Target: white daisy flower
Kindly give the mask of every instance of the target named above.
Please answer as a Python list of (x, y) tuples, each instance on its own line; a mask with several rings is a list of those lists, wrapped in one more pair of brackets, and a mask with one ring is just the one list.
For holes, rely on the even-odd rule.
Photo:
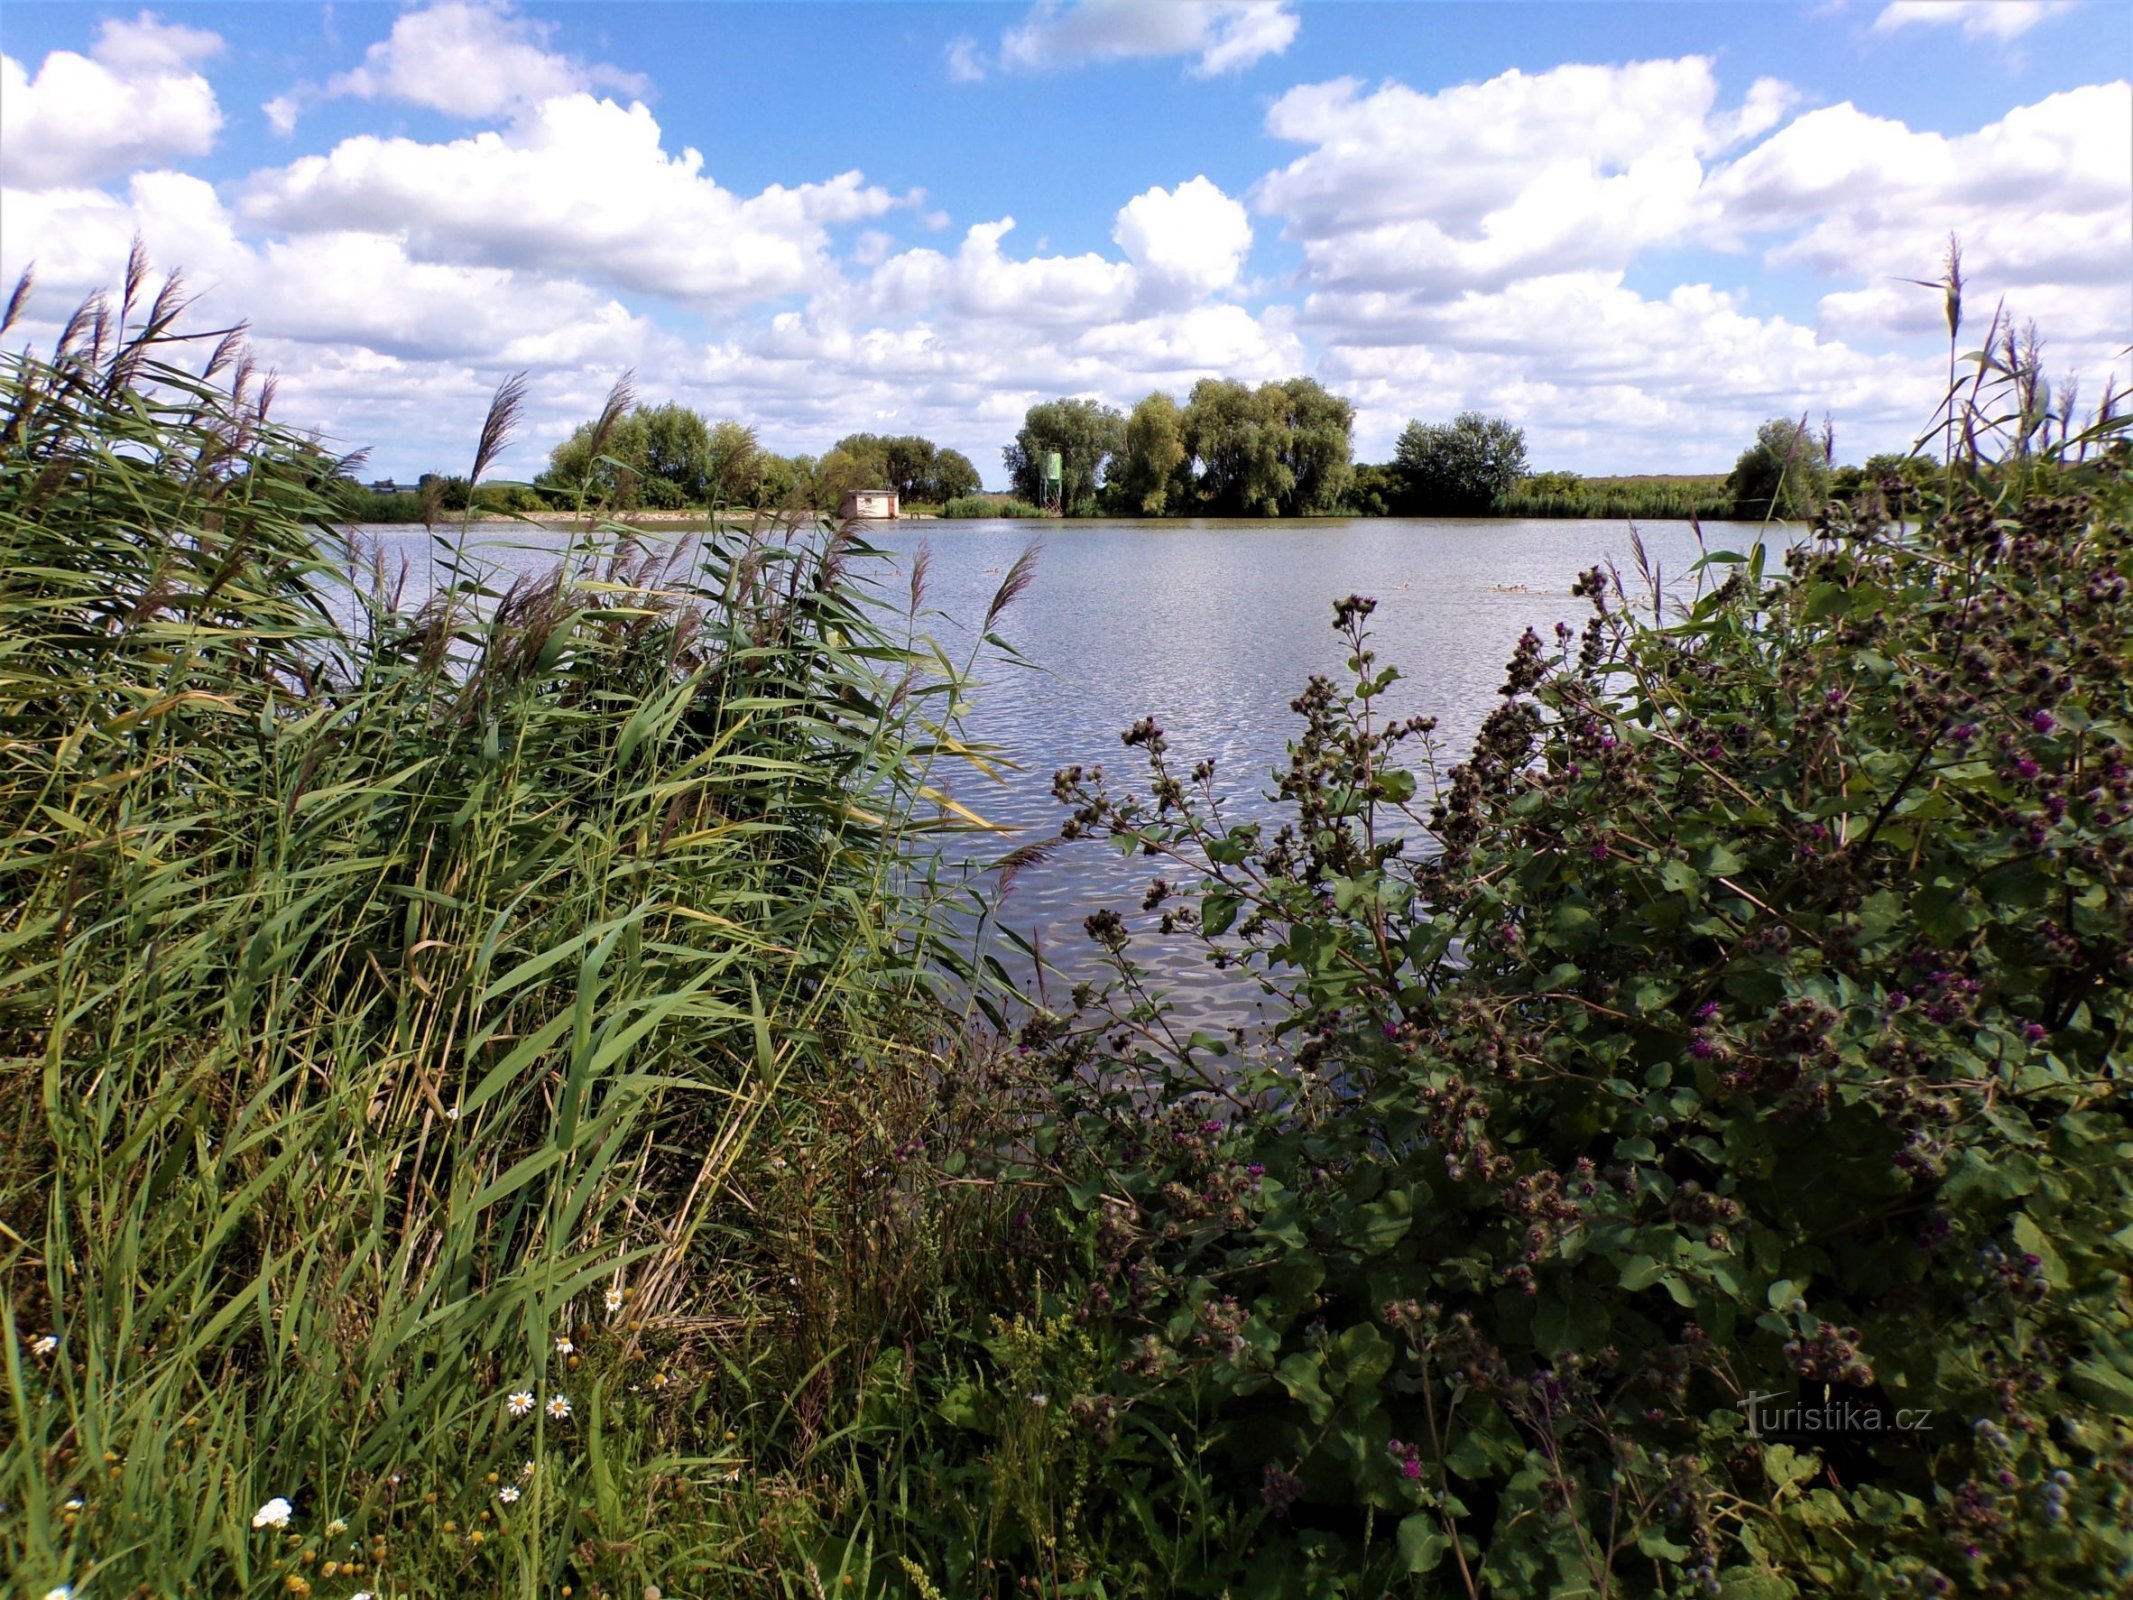
[(462, 1113), (461, 1108), (455, 1105), (446, 1110), (445, 1115), (447, 1119), (455, 1122), (461, 1119)]
[(506, 1399), (507, 1411), (514, 1417), (522, 1417), (531, 1413), (534, 1408), (535, 1400), (531, 1391), (513, 1391)]
[(498, 1499), (503, 1503), (508, 1505), (516, 1502), (521, 1496), (521, 1490), (514, 1485), (506, 1485), (498, 1491)]
[(71, 1600), (72, 1592), (70, 1585), (61, 1585), (47, 1591), (42, 1600)]
[(618, 1311), (622, 1307), (624, 1296), (622, 1289), (618, 1286), (610, 1284), (605, 1291), (604, 1298), (606, 1309), (610, 1312)]
[(84, 1502), (79, 1496), (69, 1498), (64, 1504), (64, 1509), (71, 1511), (78, 1511), (84, 1508)]
[(564, 1396), (559, 1394), (551, 1397), (547, 1403), (545, 1408), (549, 1416), (558, 1420), (567, 1419), (571, 1414), (571, 1402)]
[(269, 1500), (254, 1513), (250, 1524), (254, 1529), (286, 1527), (291, 1519), (293, 1508), (286, 1498), (277, 1496)]
[(536, 1473), (536, 1465), (534, 1461), (528, 1460), (523, 1463), (521, 1470), (521, 1478), (531, 1479)]
[(1034, 1392), (1027, 1396), (1028, 1403), (1034, 1407), (1042, 1408), (1048, 1405), (1048, 1395), (1043, 1392)]
[(555, 1348), (558, 1354), (567, 1355), (571, 1354), (576, 1350), (573, 1342), (568, 1336), (559, 1336), (555, 1342)]
[(33, 1352), (40, 1356), (50, 1355), (56, 1351), (59, 1342), (55, 1335), (48, 1333), (34, 1340), (32, 1347)]
[(375, 1600), (375, 1597), (371, 1591), (365, 1590), (355, 1592), (350, 1598), (350, 1600)]

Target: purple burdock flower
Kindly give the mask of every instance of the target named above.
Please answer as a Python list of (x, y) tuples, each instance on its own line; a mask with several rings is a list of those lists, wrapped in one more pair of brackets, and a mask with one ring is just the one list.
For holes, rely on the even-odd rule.
[(1699, 1022), (1708, 1022), (1718, 1017), (1721, 1010), (1720, 1004), (1713, 999), (1698, 1006), (1693, 1014), (1695, 1019)]
[(2056, 727), (2056, 719), (2047, 711), (2039, 710), (2030, 717), (2030, 725), (2038, 734), (2048, 734)]
[(2025, 1040), (2032, 1043), (2040, 1041), (2047, 1037), (2049, 1030), (2040, 1023), (2032, 1021), (2024, 1024), (2023, 1033)]
[(1256, 1179), (1264, 1176), (1266, 1169), (1263, 1163), (1255, 1163), (1247, 1164), (1246, 1170), (1248, 1175)]
[(1618, 747), (1618, 742), (1611, 734), (1602, 738), (1599, 742), (1600, 748), (1604, 751), (1610, 751)]
[(1387, 1020), (1382, 1025), (1383, 1036), (1388, 1040), (1396, 1040), (1399, 1036), (1399, 1026), (1395, 1021)]
[(1949, 733), (1950, 740), (1957, 744), (1965, 744), (1969, 742), (1975, 737), (1977, 730), (1974, 724), (1965, 723), (1952, 728)]
[(1603, 840), (1592, 845), (1590, 853), (1593, 860), (1606, 860), (1610, 854), (1608, 846)]
[(1699, 1034), (1693, 1038), (1689, 1048), (1692, 1056), (1700, 1060), (1708, 1060), (1717, 1053), (1716, 1047), (1711, 1040)]
[(1202, 1122), (1201, 1129), (1202, 1133), (1218, 1133), (1223, 1131), (1224, 1124), (1220, 1120), (1210, 1119)]
[(1421, 1479), (1423, 1472), (1422, 1464), (1418, 1457), (1409, 1456), (1402, 1461), (1400, 1469), (1404, 1478), (1412, 1481)]
[(2015, 764), (2015, 770), (2023, 779), (2034, 779), (2041, 770), (2039, 764), (2031, 757), (2023, 756)]

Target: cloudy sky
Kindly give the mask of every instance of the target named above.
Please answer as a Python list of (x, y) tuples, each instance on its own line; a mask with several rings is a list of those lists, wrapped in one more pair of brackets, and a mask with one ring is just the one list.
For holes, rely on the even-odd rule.
[(202, 294), (202, 320), (249, 318), (262, 359), (282, 373), (280, 416), (371, 454), (377, 474), (463, 470), (489, 389), (511, 370), (533, 372), (533, 425), (502, 471), (526, 477), (626, 367), (644, 395), (750, 421), (772, 449), (818, 451), (849, 430), (920, 432), (963, 449), (997, 485), (1000, 451), (1032, 399), (1081, 393), (1119, 404), (1214, 373), (1255, 380), (1307, 372), (1358, 402), (1358, 456), (1383, 460), (1403, 423), (1480, 407), (1525, 425), (1535, 466), (1588, 471), (1722, 470), (1764, 417), (1832, 414), (1843, 458), (1906, 444), (1937, 398), (1940, 297), (1903, 280), (1936, 276), (1949, 232), (1962, 237), (1974, 325), (2000, 300), (2042, 328), (2052, 375), (2077, 374), (2086, 398), (2133, 376), (2133, 8), (2120, 3), (1548, 4), (1304, 4), (1280, 0), (1040, 0), (1035, 4), (166, 4), (155, 10), (8, 0), (0, 31), (0, 275), (36, 263), (35, 336), (120, 272), (133, 234)]

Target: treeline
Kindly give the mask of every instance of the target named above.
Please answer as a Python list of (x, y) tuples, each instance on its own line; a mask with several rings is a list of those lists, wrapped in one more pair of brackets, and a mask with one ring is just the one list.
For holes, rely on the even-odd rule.
[[(1068, 515), (1189, 516), (1304, 516), (1343, 513), (1352, 479), (1353, 404), (1307, 377), (1249, 386), (1233, 379), (1202, 379), (1182, 404), (1166, 392), (1151, 392), (1126, 413), (1089, 399), (1058, 399), (1034, 405), (1003, 457), (1015, 497), (1035, 506), (1055, 506)], [(1055, 451), (1061, 459), (1056, 493), (1046, 479), (1046, 457)]]
[(967, 456), (918, 435), (849, 434), (821, 455), (783, 455), (762, 448), (753, 427), (732, 419), (712, 420), (679, 403), (632, 404), (625, 390), (599, 416), (582, 424), (551, 452), (548, 466), (530, 483), (485, 483), (472, 488), (464, 478), (425, 474), (413, 492), (380, 494), (352, 481), (343, 482), (337, 498), (344, 515), (365, 522), (413, 522), (466, 511), (533, 515), (595, 506), (607, 512), (753, 510), (835, 511), (847, 492), (891, 488), (904, 505), (938, 505), (979, 494), (983, 482)]
[[(1729, 474), (1584, 477), (1565, 471), (1530, 472), (1523, 429), (1503, 418), (1467, 411), (1444, 423), (1410, 420), (1386, 464), (1352, 461), (1353, 403), (1308, 378), (1248, 386), (1235, 380), (1203, 379), (1182, 405), (1169, 393), (1151, 392), (1127, 413), (1089, 398), (1060, 398), (1033, 405), (1003, 457), (1019, 513), (1138, 517), (1339, 515), (1707, 519), (1809, 519), (1832, 500), (1850, 500), (1870, 486), (1895, 510), (1913, 502), (1932, 474), (1931, 463), (1893, 455), (1872, 457), (1864, 466), (1832, 467), (1832, 434), (1779, 418), (1764, 425)], [(948, 515), (1007, 515), (1000, 502), (972, 500), (948, 508)]]
[(1089, 398), (1060, 398), (1034, 404), (1003, 455), (1011, 496), (988, 496), (969, 457), (919, 435), (849, 434), (820, 455), (783, 455), (762, 448), (752, 427), (731, 419), (712, 420), (679, 403), (611, 405), (557, 446), (533, 482), (469, 484), (465, 478), (425, 474), (414, 490), (383, 495), (346, 479), (336, 495), (342, 515), (360, 522), (414, 522), (465, 512), (534, 515), (596, 507), (609, 512), (755, 510), (835, 512), (850, 491), (891, 488), (905, 507), (931, 507), (950, 517), (1040, 516), (1231, 517), (1352, 516), (1801, 520), (1870, 491), (1896, 512), (1913, 505), (1936, 469), (1926, 459), (1882, 453), (1859, 465), (1835, 466), (1832, 432), (1783, 418), (1765, 422), (1728, 474), (1583, 477), (1566, 471), (1529, 471), (1524, 430), (1506, 419), (1467, 411), (1444, 423), (1410, 420), (1386, 464), (1353, 462), (1354, 404), (1310, 378), (1250, 385), (1233, 379), (1203, 379), (1180, 401), (1153, 391), (1126, 412)]
[(575, 501), (581, 494), (614, 510), (753, 509), (834, 509), (846, 493), (864, 489), (892, 488), (903, 503), (937, 505), (980, 489), (980, 474), (965, 455), (920, 436), (851, 433), (820, 455), (783, 455), (761, 448), (753, 428), (732, 419), (711, 422), (685, 406), (669, 404), (636, 407), (603, 429), (603, 418), (586, 422), (556, 448), (536, 487), (560, 500)]

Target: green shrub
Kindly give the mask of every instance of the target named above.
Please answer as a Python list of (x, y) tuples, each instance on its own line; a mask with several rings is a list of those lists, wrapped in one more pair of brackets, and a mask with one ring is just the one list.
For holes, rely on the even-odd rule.
[(1657, 519), (1726, 520), (1734, 515), (1734, 504), (1723, 475), (1708, 475), (1583, 478), (1568, 472), (1549, 472), (1525, 477), (1497, 500), (1493, 509), (1500, 515), (1528, 518)]
[[(2133, 487), (2125, 444), (2044, 492), (2022, 464), (1959, 470), (1922, 533), (1841, 512), (1770, 574), (1763, 549), (1709, 558), (1706, 589), (1679, 622), (1652, 627), (1600, 570), (1584, 575), (1585, 625), (1521, 641), (1474, 751), (1433, 790), (1408, 757), (1432, 725), (1387, 710), (1398, 674), (1374, 659), (1363, 598), (1335, 608), (1349, 673), (1306, 687), (1276, 827), (1230, 822), (1146, 720), (1124, 736), (1150, 763), (1146, 798), (1120, 798), (1097, 769), (1060, 774), (1069, 828), (1152, 858), (1142, 921), (1202, 935), (1218, 963), (1256, 973), (1276, 1000), (1279, 1050), (1182, 1030), (1133, 962), (1134, 923), (1106, 911), (1089, 928), (1120, 962), (1120, 984), (1086, 1019), (1042, 1023), (1069, 1083), (1049, 1170), (1080, 1261), (1059, 1302), (1089, 1306), (1088, 1337), (1125, 1360), (1052, 1400), (1102, 1417), (1114, 1442), (1074, 1500), (1091, 1547), (1135, 1529), (1145, 1564), (1126, 1586), (1141, 1594), (2104, 1595), (2133, 1580), (2133, 599)], [(1828, 1435), (1782, 1425), (1798, 1405), (1868, 1419)]]
[(940, 514), (944, 519), (979, 520), (1004, 518), (1017, 519), (1042, 517), (1046, 514), (1038, 507), (1012, 497), (976, 495), (952, 499), (941, 505)]

